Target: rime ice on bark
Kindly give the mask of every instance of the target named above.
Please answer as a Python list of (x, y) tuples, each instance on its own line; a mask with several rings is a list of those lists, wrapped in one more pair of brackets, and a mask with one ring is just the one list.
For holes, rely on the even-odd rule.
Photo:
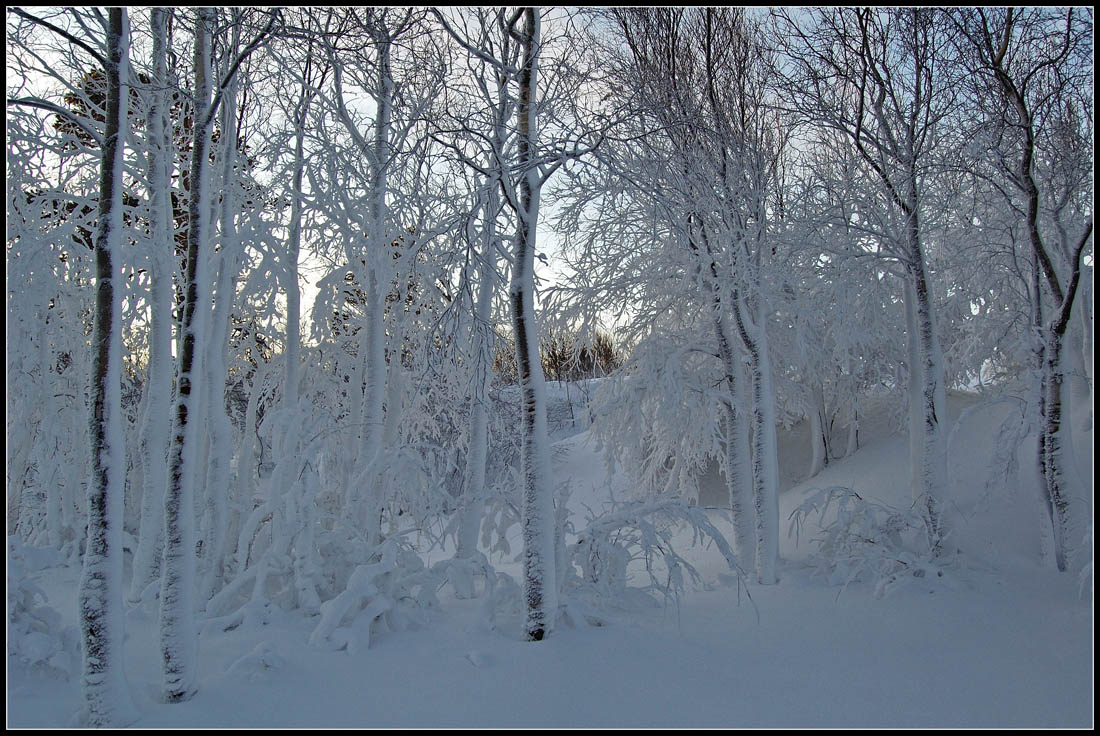
[(141, 441), (141, 458), (144, 482), (138, 544), (134, 554), (133, 569), (128, 599), (136, 602), (154, 580), (159, 569), (162, 554), (164, 493), (167, 482), (166, 460), (170, 420), (170, 405), (172, 381), (172, 326), (171, 305), (173, 286), (171, 258), (174, 246), (171, 230), (171, 196), (168, 179), (169, 142), (166, 137), (166, 109), (167, 101), (165, 59), (167, 12), (162, 8), (152, 8), (152, 21), (154, 68), (152, 86), (147, 92), (152, 97), (148, 127), (149, 149), (148, 160), (151, 228), (150, 241), (152, 264), (150, 306), (151, 315), (149, 380)]
[(514, 254), (514, 270), (509, 296), (512, 305), (518, 367), (522, 398), (523, 444), (521, 465), (523, 480), (524, 595), (526, 606), (525, 633), (530, 640), (540, 640), (552, 630), (557, 609), (557, 580), (555, 570), (555, 522), (549, 441), (547, 433), (544, 377), (539, 357), (537, 329), (534, 322), (534, 300), (533, 269), (541, 183), (538, 169), (532, 161), (537, 133), (536, 92), (540, 29), (538, 13), (533, 7), (523, 11), (526, 27), (522, 34), (523, 62), (519, 75), (519, 165), (525, 173), (520, 183), (521, 199), (518, 210), (518, 229)]
[(89, 430), (92, 438), (92, 476), (88, 486), (88, 527), (79, 594), (82, 653), (81, 685), (84, 698), (83, 719), (91, 727), (118, 727), (130, 724), (136, 717), (123, 672), (124, 621), (122, 607), (122, 515), (125, 463), (121, 392), (121, 292), (116, 283), (123, 230), (122, 203), (122, 168), (127, 129), (126, 99), (129, 35), (125, 9), (109, 9), (107, 44), (107, 108), (102, 150), (99, 213), (95, 243), (97, 285), (93, 347), (92, 412)]
[(201, 455), (199, 448), (199, 430), (202, 426), (201, 409), (202, 346), (209, 308), (206, 260), (208, 211), (210, 116), (210, 30), (214, 14), (207, 8), (196, 12), (195, 39), (195, 113), (190, 170), (192, 189), (189, 203), (186, 284), (187, 291), (181, 330), (182, 336), (177, 377), (177, 394), (170, 451), (169, 482), (165, 497), (165, 542), (160, 605), (161, 650), (163, 661), (162, 697), (170, 703), (190, 699), (197, 690), (197, 634), (194, 618), (195, 569), (194, 488)]

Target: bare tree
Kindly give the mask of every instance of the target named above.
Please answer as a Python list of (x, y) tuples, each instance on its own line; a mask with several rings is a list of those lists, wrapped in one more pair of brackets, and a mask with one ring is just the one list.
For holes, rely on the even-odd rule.
[[(981, 107), (997, 175), (1025, 234), (1034, 268), (1031, 320), (1036, 342), (1035, 363), (1039, 373), (1038, 404), (1040, 419), (1038, 462), (1042, 486), (1040, 494), (1045, 512), (1041, 535), (1044, 551), (1052, 542), (1054, 562), (1059, 570), (1065, 571), (1076, 553), (1078, 534), (1074, 494), (1068, 486), (1063, 387), (1066, 383), (1065, 344), (1083, 274), (1082, 259), (1092, 241), (1092, 217), (1087, 167), (1078, 157), (1092, 148), (1074, 143), (1083, 139), (1079, 109), (1087, 109), (1094, 76), (1089, 57), (1093, 25), (1083, 9), (976, 9), (951, 12), (965, 62), (973, 75), (977, 103)], [(1069, 160), (1054, 167), (1074, 166), (1070, 161), (1077, 158), (1076, 175), (1059, 176), (1056, 170), (1044, 178), (1044, 171), (1062, 156)], [(1075, 157), (1066, 147), (1079, 151)]]
[[(706, 332), (684, 356), (713, 355), (721, 377), (716, 395), (725, 440), (722, 461), (735, 526), (734, 549), (739, 561), (754, 560), (759, 581), (774, 584), (778, 549), (778, 465), (775, 441), (775, 397), (767, 323), (770, 317), (768, 276), (774, 248), (769, 199), (783, 142), (782, 127), (768, 108), (766, 82), (770, 60), (760, 42), (760, 28), (742, 11), (734, 9), (617, 9), (607, 13), (626, 49), (610, 94), (629, 115), (599, 159), (606, 181), (589, 181), (584, 187), (594, 193), (571, 222), (596, 220), (577, 239), (601, 276), (585, 294), (590, 299), (603, 284), (619, 286), (610, 299), (630, 299), (639, 324), (652, 328), (683, 330), (685, 325), (706, 324)], [(691, 302), (667, 288), (670, 278), (690, 287)], [(630, 263), (639, 241), (647, 245), (640, 263)], [(635, 279), (636, 287), (623, 287), (623, 279)], [(696, 449), (680, 447), (681, 454), (694, 455)], [(610, 263), (617, 263), (617, 274), (609, 274)]]
[(877, 181), (889, 209), (878, 228), (877, 246), (882, 256), (897, 265), (905, 299), (907, 319), (912, 497), (924, 510), (931, 545), (938, 547), (946, 532), (942, 519), (946, 448), (946, 396), (942, 351), (938, 334), (928, 266), (928, 246), (922, 223), (928, 208), (928, 184), (942, 151), (939, 129), (944, 118), (952, 111), (953, 81), (942, 69), (949, 37), (935, 12), (927, 9), (844, 9), (814, 10), (811, 21), (784, 11), (777, 11), (777, 39), (786, 58), (784, 79), (788, 104), (808, 121), (842, 133)]

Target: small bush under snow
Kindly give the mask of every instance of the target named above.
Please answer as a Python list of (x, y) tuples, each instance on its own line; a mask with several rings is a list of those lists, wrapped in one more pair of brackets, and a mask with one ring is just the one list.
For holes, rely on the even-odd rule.
[[(835, 486), (816, 491), (791, 513), (790, 532), (799, 536), (810, 517), (816, 514), (821, 533), (812, 541), (818, 546), (819, 554), (811, 559), (811, 567), (827, 578), (831, 584), (846, 587), (855, 581), (870, 581), (874, 586), (875, 596), (879, 598), (906, 584), (921, 580), (943, 578), (943, 560), (928, 542), (930, 537), (924, 518), (914, 509), (903, 510), (865, 499), (850, 488)], [(835, 517), (826, 523), (829, 507), (835, 508)]]
[(37, 549), (22, 544), (18, 537), (10, 536), (8, 541), (7, 592), (8, 621), (7, 640), (9, 669), (22, 668), (65, 679), (70, 678), (76, 671), (79, 661), (77, 634), (73, 626), (62, 627), (60, 614), (50, 605), (45, 594), (28, 576), (31, 572), (56, 563), (54, 550)]

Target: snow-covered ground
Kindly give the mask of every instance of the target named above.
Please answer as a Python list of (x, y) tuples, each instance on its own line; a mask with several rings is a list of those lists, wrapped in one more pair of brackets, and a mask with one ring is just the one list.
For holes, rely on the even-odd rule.
[[(449, 586), (440, 591), (441, 605), (413, 629), (374, 637), (367, 652), (319, 651), (306, 643), (317, 620), (279, 611), (229, 632), (204, 633), (201, 639), (201, 690), (190, 702), (168, 705), (155, 702), (159, 675), (156, 610), (152, 602), (128, 611), (127, 676), (141, 717), (134, 728), (297, 727), (1090, 727), (1093, 721), (1093, 581), (1044, 569), (1039, 564), (1034, 499), (1011, 482), (986, 487), (994, 436), (1006, 409), (1002, 404), (970, 409), (953, 437), (949, 463), (955, 531), (947, 546), (960, 550), (942, 576), (925, 576), (878, 598), (869, 583), (833, 586), (812, 569), (814, 527), (782, 540), (779, 585), (740, 585), (715, 548), (684, 551), (704, 578), (677, 602), (619, 615), (610, 626), (559, 629), (543, 643), (520, 642), (518, 620), (487, 630), (480, 600), (456, 600)], [(808, 448), (796, 429), (780, 438), (784, 482), (780, 518), (785, 520), (813, 488), (845, 484), (869, 500), (904, 507), (908, 485), (906, 437), (867, 431), (855, 456), (834, 462), (810, 482), (793, 482), (809, 469)], [(81, 706), (78, 682), (8, 663), (8, 727), (65, 727)], [(570, 480), (575, 522), (630, 488), (624, 475), (607, 480), (603, 461), (584, 430), (573, 435), (563, 422), (557, 429), (556, 480)], [(51, 554), (23, 554), (16, 561), (61, 617), (60, 627), (75, 626), (77, 567), (57, 567)], [(1080, 471), (1091, 482), (1091, 431), (1078, 437)], [(493, 557), (497, 569), (517, 574), (518, 564)], [(434, 563), (450, 553), (436, 549), (425, 561)], [(712, 519), (726, 533), (729, 525), (715, 513)], [(955, 410), (974, 403), (955, 399)]]

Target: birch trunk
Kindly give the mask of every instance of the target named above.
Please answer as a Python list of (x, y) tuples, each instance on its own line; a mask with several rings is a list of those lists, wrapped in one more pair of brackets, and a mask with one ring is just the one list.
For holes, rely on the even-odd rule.
[(123, 231), (122, 202), (122, 170), (127, 127), (126, 99), (129, 37), (128, 20), (124, 9), (108, 9), (106, 49), (107, 104), (101, 163), (98, 219), (94, 244), (96, 267), (96, 296), (94, 325), (90, 431), (91, 441), (91, 476), (87, 493), (88, 512), (86, 544), (78, 593), (82, 649), (81, 683), (85, 724), (94, 727), (120, 727), (130, 724), (136, 717), (123, 672), (122, 517), (125, 473), (121, 397), (121, 294), (115, 283)]
[(857, 451), (858, 447), (859, 415), (853, 406), (850, 422), (848, 428), (847, 440), (844, 458), (849, 458)]
[[(474, 316), (472, 350), (474, 365), (474, 394), (472, 398), (469, 448), (466, 467), (463, 506), (457, 542), (456, 558), (469, 559), (477, 553), (479, 532), (484, 512), (485, 481), (488, 452), (488, 391), (491, 378), (489, 349), (490, 313), (492, 297), (493, 266), (496, 210), (491, 206), (487, 218), (487, 244), (480, 269), (478, 292)], [(473, 591), (462, 591), (468, 598)]]
[(750, 352), (750, 367), (752, 372), (753, 424), (753, 465), (754, 501), (756, 506), (757, 542), (756, 573), (760, 584), (773, 584), (777, 583), (776, 568), (778, 560), (778, 471), (775, 400), (768, 342), (764, 323), (765, 315), (762, 296), (758, 296), (757, 335), (754, 347)]
[(765, 325), (767, 314), (763, 295), (758, 293), (754, 325), (747, 317), (745, 304), (735, 293), (733, 301), (735, 321), (740, 338), (748, 353), (752, 384), (752, 470), (753, 498), (756, 514), (756, 546), (755, 569), (758, 583), (769, 585), (777, 583), (776, 568), (778, 560), (778, 471), (775, 398), (771, 372), (770, 356)]
[[(477, 553), (478, 538), (484, 510), (486, 468), (488, 457), (489, 394), (492, 358), (490, 354), (491, 316), (497, 242), (497, 217), (500, 207), (500, 200), (497, 188), (498, 182), (489, 181), (487, 199), (483, 209), (484, 215), (483, 237), (484, 251), (481, 255), (478, 280), (478, 294), (474, 309), (471, 345), (475, 371), (471, 413), (470, 442), (465, 475), (463, 507), (457, 539), (456, 558), (469, 559)], [(507, 109), (506, 90), (501, 86), (493, 142), (495, 151), (502, 151), (504, 142), (503, 119)], [(469, 597), (474, 594), (471, 590), (458, 592)]]
[[(236, 206), (234, 169), (237, 149), (236, 109), (237, 79), (235, 75), (225, 90), (221, 106), (221, 152), (222, 158), (220, 223), (221, 227), (221, 246), (217, 256), (216, 299), (204, 364), (206, 416), (210, 443), (206, 476), (203, 539), (203, 571), (199, 601), (205, 604), (221, 584), (227, 539), (227, 524), (229, 496), (229, 470), (233, 440), (233, 429), (225, 407), (225, 380), (228, 373), (227, 361), (229, 321), (235, 296), (235, 286), (240, 260), (240, 244), (235, 225)], [(239, 41), (239, 29), (235, 28), (233, 40), (229, 47), (231, 54), (235, 56)]]
[[(488, 458), (489, 391), (491, 379), (492, 300), (496, 273), (495, 262), (498, 246), (497, 219), (500, 208), (499, 180), (487, 183), (487, 200), (484, 206), (483, 242), (485, 247), (480, 262), (477, 300), (475, 305), (471, 351), (475, 365), (474, 392), (472, 399), (470, 447), (467, 459), (462, 513), (457, 541), (456, 558), (469, 559), (477, 554), (479, 533), (484, 514), (485, 498), (485, 482)], [(501, 176), (499, 162), (494, 159), (504, 149), (506, 137), (505, 126), (509, 114), (511, 102), (507, 88), (509, 76), (502, 73), (497, 79), (498, 83), (496, 104), (494, 110), (493, 151), (487, 168), (496, 167), (496, 177)], [(473, 595), (472, 587), (469, 591), (456, 591), (456, 595)]]
[(384, 398), (387, 382), (387, 366), (385, 358), (385, 300), (383, 290), (388, 285), (385, 277), (387, 261), (390, 254), (387, 227), (388, 170), (392, 153), (391, 135), (394, 86), (391, 67), (391, 40), (383, 29), (374, 34), (378, 48), (377, 109), (370, 155), (372, 168), (370, 184), (368, 250), (366, 261), (366, 293), (364, 301), (364, 323), (359, 335), (359, 354), (365, 370), (365, 383), (362, 408), (363, 439), (356, 464), (357, 472), (349, 494), (353, 509), (368, 539), (373, 542), (379, 538), (381, 505), (376, 484), (377, 465), (381, 457), (384, 422)]
[[(938, 549), (947, 531), (943, 517), (943, 494), (946, 488), (946, 439), (943, 427), (947, 419), (942, 356), (935, 323), (934, 311), (926, 278), (926, 273), (913, 214), (910, 252), (909, 271), (913, 291), (919, 365), (911, 380), (916, 379), (919, 386), (919, 402), (910, 408), (912, 422), (912, 411), (920, 412), (920, 455), (914, 464), (917, 471), (914, 481), (914, 499), (925, 515), (931, 548)], [(911, 389), (911, 397), (918, 398), (917, 392)]]
[(749, 560), (755, 559), (755, 543), (754, 539), (755, 509), (752, 502), (751, 461), (748, 426), (743, 418), (746, 405), (744, 398), (744, 373), (739, 359), (735, 354), (726, 318), (716, 317), (715, 327), (719, 345), (719, 352), (726, 374), (729, 394), (725, 408), (726, 452), (726, 482), (734, 531), (734, 553), (739, 564), (747, 565)]
[[(268, 365), (259, 354), (258, 344), (253, 342), (257, 363), (252, 379), (252, 384), (244, 420), (244, 431), (238, 454), (238, 491), (235, 530), (238, 535), (254, 510), (255, 498), (255, 481), (258, 476), (258, 456), (257, 417), (260, 401), (267, 379)], [(238, 576), (243, 574), (247, 565), (246, 552), (237, 554), (236, 563), (236, 572)], [(233, 539), (234, 534), (230, 534), (228, 538)]]
[(522, 173), (513, 273), (510, 290), (522, 402), (523, 434), (521, 457), (524, 486), (522, 516), (524, 546), (523, 561), (526, 610), (525, 632), (527, 640), (540, 641), (552, 630), (557, 610), (557, 579), (555, 565), (555, 519), (545, 399), (545, 381), (539, 357), (538, 335), (535, 323), (533, 271), (541, 184), (534, 156), (537, 127), (536, 100), (538, 55), (540, 42), (540, 20), (534, 7), (523, 10), (526, 27), (520, 38), (523, 58), (519, 73), (518, 140), (518, 165)]
[(290, 217), (284, 288), (287, 299), (287, 315), (284, 390), (284, 407), (293, 408), (297, 404), (299, 388), (301, 313), (298, 263), (301, 245), (302, 189), (305, 165), (304, 144), (306, 119), (312, 94), (309, 89), (309, 77), (312, 58), (307, 56), (295, 122), (294, 169), (292, 184)]
[(165, 497), (165, 544), (161, 594), (160, 641), (163, 663), (162, 697), (168, 702), (188, 701), (197, 691), (197, 633), (194, 619), (195, 549), (194, 488), (201, 445), (198, 429), (202, 427), (201, 343), (206, 328), (209, 294), (206, 271), (206, 235), (208, 219), (208, 155), (210, 132), (210, 28), (213, 23), (213, 10), (206, 8), (196, 10), (195, 43), (195, 98), (189, 198), (186, 294), (181, 330), (182, 335), (177, 376), (177, 394), (169, 464), (169, 481)]
[(152, 8), (153, 59), (154, 67), (150, 93), (152, 97), (149, 115), (149, 148), (148, 159), (151, 223), (151, 319), (149, 380), (142, 432), (140, 457), (144, 468), (144, 483), (137, 550), (134, 554), (129, 600), (137, 602), (159, 573), (162, 552), (164, 496), (167, 479), (166, 457), (170, 427), (170, 405), (172, 386), (172, 314), (174, 241), (172, 235), (168, 156), (170, 150), (166, 132), (167, 79), (166, 68), (166, 44), (167, 12), (163, 7)]
[[(1049, 278), (1051, 288), (1059, 302), (1055, 313), (1043, 329), (1041, 388), (1042, 393), (1041, 412), (1040, 462), (1046, 499), (1050, 509), (1053, 532), (1055, 562), (1059, 571), (1066, 571), (1075, 557), (1080, 530), (1076, 528), (1077, 519), (1076, 504), (1067, 475), (1072, 469), (1072, 447), (1063, 418), (1063, 389), (1065, 381), (1063, 353), (1074, 302), (1081, 278), (1081, 256), (1092, 232), (1091, 217), (1087, 222), (1080, 240), (1072, 252), (1072, 268), (1063, 293), (1056, 277)], [(1037, 242), (1035, 249), (1037, 257), (1041, 251)]]

